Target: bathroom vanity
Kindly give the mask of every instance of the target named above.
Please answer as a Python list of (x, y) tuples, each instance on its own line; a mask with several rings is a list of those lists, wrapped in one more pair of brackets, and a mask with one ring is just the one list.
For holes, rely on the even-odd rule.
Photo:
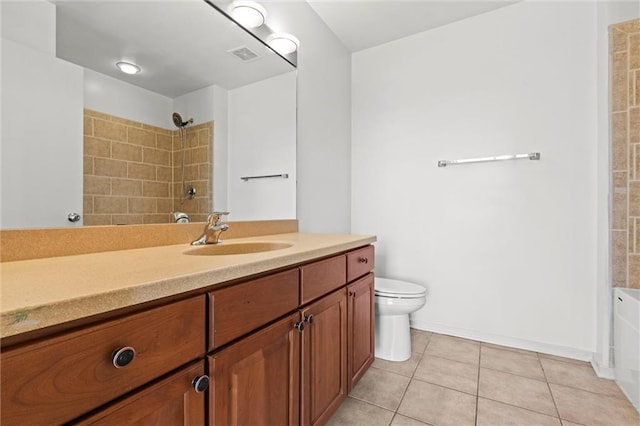
[[(2, 424), (116, 424), (305, 425), (325, 423), (373, 361), (374, 311), (373, 298), (374, 237), (300, 234), (294, 233), (242, 239), (246, 242), (270, 240), (291, 246), (284, 249), (241, 255), (185, 255), (186, 245), (160, 247), (3, 263), (3, 285), (10, 279), (2, 298), (8, 296), (8, 307), (3, 305), (3, 332), (1, 360)], [(20, 286), (39, 276), (49, 281), (48, 297), (21, 309), (10, 309), (32, 296), (17, 294), (34, 290)], [(83, 281), (91, 288), (94, 282), (93, 291), (75, 287)]]

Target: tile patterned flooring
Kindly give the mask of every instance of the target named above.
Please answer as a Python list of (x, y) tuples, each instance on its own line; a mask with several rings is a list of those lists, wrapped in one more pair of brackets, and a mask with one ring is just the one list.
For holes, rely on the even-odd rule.
[(613, 381), (596, 377), (590, 363), (411, 329), (413, 357), (404, 362), (388, 362), (378, 358), (328, 423), (332, 426), (345, 425), (437, 426), (540, 425), (575, 426), (579, 425), (640, 426), (640, 416)]

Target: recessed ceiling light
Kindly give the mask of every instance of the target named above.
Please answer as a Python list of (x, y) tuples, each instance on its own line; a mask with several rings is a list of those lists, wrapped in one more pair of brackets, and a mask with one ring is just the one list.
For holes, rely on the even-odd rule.
[(233, 1), (229, 7), (230, 14), (235, 21), (246, 28), (256, 28), (262, 26), (266, 20), (267, 13), (264, 7), (253, 1)]
[(136, 74), (140, 72), (142, 70), (138, 66), (132, 63), (121, 61), (116, 63), (116, 65), (123, 73), (130, 74)]
[(289, 54), (294, 52), (298, 49), (299, 45), (299, 40), (294, 36), (290, 34), (284, 33), (274, 33), (269, 36), (267, 41), (270, 47), (280, 54), (284, 55)]

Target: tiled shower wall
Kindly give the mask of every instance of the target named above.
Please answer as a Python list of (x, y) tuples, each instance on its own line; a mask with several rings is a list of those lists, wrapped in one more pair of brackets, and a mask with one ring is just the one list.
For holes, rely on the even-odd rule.
[(612, 147), (611, 182), (612, 205), (611, 224), (612, 254), (612, 277), (614, 286), (636, 288), (640, 288), (640, 19), (610, 26), (610, 71)]
[(182, 211), (188, 213), (193, 221), (203, 221), (210, 210), (212, 189), (211, 180), (213, 123), (207, 123), (191, 127), (187, 131), (185, 155), (185, 181), (196, 187), (196, 198), (180, 204), (181, 170), (182, 149), (178, 130), (165, 129), (86, 109), (84, 113), (84, 198), (83, 217), (85, 225), (106, 225), (127, 224), (172, 223), (172, 211)]

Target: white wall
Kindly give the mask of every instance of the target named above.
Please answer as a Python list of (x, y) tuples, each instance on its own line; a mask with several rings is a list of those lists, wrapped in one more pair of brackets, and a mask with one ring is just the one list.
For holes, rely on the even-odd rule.
[[(586, 359), (594, 351), (596, 340), (596, 154), (597, 144), (596, 5), (592, 3), (528, 3), (524, 2), (354, 54), (352, 88), (352, 232), (378, 234), (376, 273), (383, 276), (413, 281), (428, 288), (428, 304), (411, 319), (416, 327)], [(527, 160), (437, 168), (437, 160), (533, 152), (542, 152), (539, 163)]]
[(171, 117), (173, 110), (173, 100), (167, 97), (86, 68), (85, 72), (84, 95), (84, 106), (89, 109), (168, 129), (174, 129)]
[[(184, 121), (193, 118), (194, 120), (193, 124), (196, 125), (208, 122), (214, 120), (215, 114), (215, 98), (216, 86), (209, 86), (183, 95), (174, 99), (172, 105), (173, 111), (178, 112)], [(173, 130), (175, 127), (172, 121), (170, 124)], [(168, 117), (171, 119), (172, 112)]]
[(640, 3), (635, 1), (606, 1), (598, 2), (598, 38), (597, 42), (598, 62), (598, 134), (597, 161), (598, 185), (597, 189), (598, 197), (597, 211), (598, 215), (597, 228), (598, 232), (597, 289), (597, 346), (594, 358), (594, 366), (600, 375), (611, 376), (612, 357), (610, 352), (611, 340), (612, 298), (610, 264), (609, 215), (610, 161), (609, 91), (609, 38), (608, 29), (609, 25), (640, 18)]
[[(69, 212), (82, 213), (82, 130), (83, 126), (82, 113), (83, 98), (82, 85), (83, 71), (80, 67), (55, 58), (55, 45), (50, 42), (55, 32), (55, 9), (52, 4), (44, 2), (24, 3), (6, 3), (2, 2), (2, 53), (1, 88), (2, 98), (1, 165), (1, 229), (32, 227), (77, 226), (83, 222), (70, 223), (67, 219)], [(24, 19), (30, 15), (34, 19)], [(38, 177), (47, 176), (45, 180)]]
[[(230, 220), (258, 220), (266, 217), (272, 219), (296, 219), (296, 127), (295, 92), (296, 72), (291, 72), (229, 91), (228, 112), (229, 123), (228, 132), (230, 143), (228, 149), (229, 166), (228, 175), (228, 206), (231, 213)], [(287, 179), (273, 178), (242, 181), (240, 177), (284, 174), (289, 174)]]
[(298, 53), (297, 130), (297, 214), (300, 232), (325, 232), (346, 233), (350, 231), (350, 208), (351, 190), (350, 186), (351, 66), (351, 56), (349, 52), (308, 4), (303, 1), (270, 1), (265, 4), (269, 13), (269, 25), (276, 31), (285, 31), (293, 34), (301, 41)]

